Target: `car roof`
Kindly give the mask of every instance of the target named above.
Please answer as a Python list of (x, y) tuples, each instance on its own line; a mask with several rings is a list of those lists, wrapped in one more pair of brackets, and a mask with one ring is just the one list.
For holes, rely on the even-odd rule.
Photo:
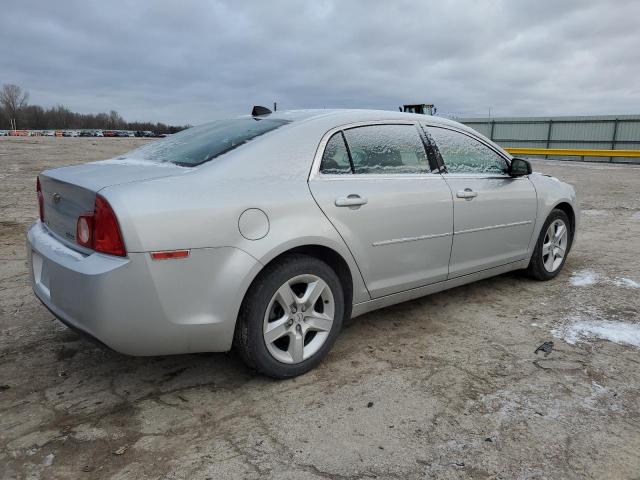
[(408, 113), (391, 110), (357, 109), (303, 109), (301, 110), (291, 110), (277, 111), (265, 116), (265, 118), (270, 118), (288, 120), (293, 122), (321, 120), (338, 125), (359, 122), (393, 120), (406, 120), (427, 122), (433, 124), (439, 124), (466, 128), (460, 123), (442, 117), (419, 114)]
[[(448, 126), (481, 137), (479, 133), (455, 121), (440, 117), (387, 110), (347, 109), (308, 109), (306, 110), (283, 110), (260, 116), (244, 115), (227, 118), (263, 120), (270, 119), (286, 121), (287, 124), (273, 130), (218, 157), (213, 161), (204, 162), (198, 168), (216, 171), (217, 178), (242, 178), (244, 182), (249, 177), (262, 178), (284, 175), (304, 181), (308, 179), (312, 160), (317, 153), (322, 137), (335, 129), (347, 128), (355, 124), (366, 124), (370, 122), (400, 121), (419, 122), (429, 125)], [(224, 117), (214, 122), (225, 122)], [(244, 166), (238, 167), (243, 162)]]

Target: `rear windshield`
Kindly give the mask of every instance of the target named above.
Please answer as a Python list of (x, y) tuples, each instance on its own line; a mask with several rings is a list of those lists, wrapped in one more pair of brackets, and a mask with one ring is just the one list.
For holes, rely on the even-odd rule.
[(132, 151), (125, 155), (126, 157), (157, 162), (168, 162), (183, 166), (195, 166), (211, 160), (244, 144), (255, 138), (290, 122), (282, 119), (257, 119), (250, 117), (242, 118), (219, 120), (187, 129), (157, 141), (152, 142)]

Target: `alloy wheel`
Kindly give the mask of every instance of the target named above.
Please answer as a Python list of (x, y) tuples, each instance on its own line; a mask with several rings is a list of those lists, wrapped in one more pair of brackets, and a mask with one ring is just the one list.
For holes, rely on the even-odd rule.
[(549, 226), (546, 232), (542, 247), (542, 257), (544, 268), (550, 273), (555, 272), (561, 266), (566, 253), (568, 241), (568, 230), (564, 221), (560, 219), (555, 219)]
[(263, 334), (265, 343), (270, 354), (278, 361), (289, 364), (301, 363), (316, 354), (327, 340), (333, 324), (335, 311), (335, 303), (333, 294), (327, 283), (316, 275), (306, 274), (294, 277), (283, 284), (272, 297), (266, 309), (263, 325)]

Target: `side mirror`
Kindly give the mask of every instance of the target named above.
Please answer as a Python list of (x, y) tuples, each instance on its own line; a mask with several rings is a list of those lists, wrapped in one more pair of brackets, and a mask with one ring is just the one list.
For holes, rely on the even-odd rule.
[(517, 177), (532, 174), (532, 168), (530, 162), (526, 160), (519, 158), (513, 158), (508, 171), (509, 175), (513, 177)]

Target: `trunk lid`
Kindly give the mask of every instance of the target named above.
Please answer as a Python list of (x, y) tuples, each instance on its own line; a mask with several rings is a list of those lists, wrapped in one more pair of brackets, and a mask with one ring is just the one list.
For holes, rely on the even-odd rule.
[(118, 184), (149, 180), (181, 174), (191, 171), (193, 169), (178, 166), (173, 164), (134, 160), (121, 157), (116, 159), (60, 168), (46, 171), (39, 176), (44, 203), (44, 213), (45, 223), (51, 231), (74, 247), (81, 249), (76, 243), (76, 226), (79, 215), (94, 211), (95, 198), (97, 193), (104, 188)]

